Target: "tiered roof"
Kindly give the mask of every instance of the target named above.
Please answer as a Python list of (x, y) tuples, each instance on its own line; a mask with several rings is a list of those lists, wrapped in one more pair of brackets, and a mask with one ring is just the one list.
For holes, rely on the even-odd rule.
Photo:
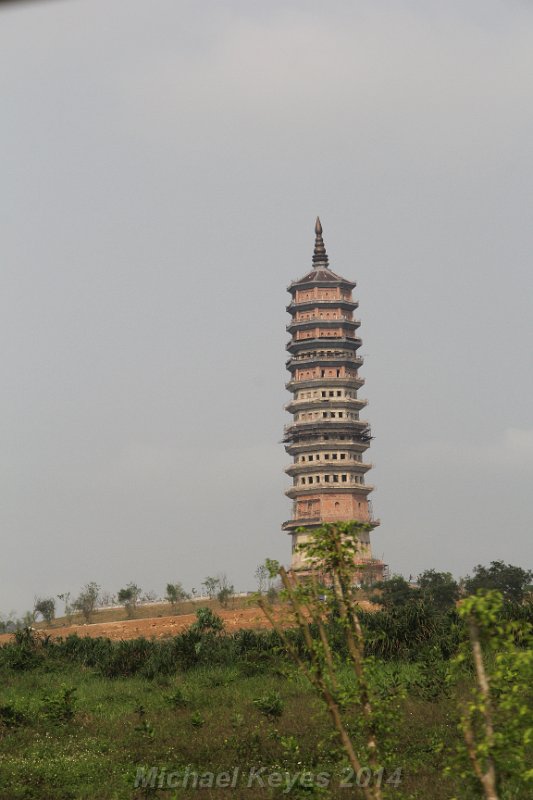
[(357, 283), (348, 280), (338, 275), (329, 268), (329, 261), (322, 235), (323, 231), (319, 216), (317, 217), (315, 227), (315, 243), (313, 256), (312, 260), (313, 264), (313, 269), (302, 278), (291, 283), (288, 289), (291, 293), (300, 288), (304, 288), (309, 285), (326, 286), (344, 286), (353, 290)]

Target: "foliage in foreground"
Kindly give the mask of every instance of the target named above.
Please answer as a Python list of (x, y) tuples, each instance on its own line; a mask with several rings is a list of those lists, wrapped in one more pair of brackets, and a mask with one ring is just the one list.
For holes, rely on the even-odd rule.
[[(325, 705), (353, 772), (359, 775), (366, 764), (373, 776), (388, 766), (387, 755), (398, 751), (396, 707), (400, 696), (390, 692), (385, 698), (375, 691), (372, 675), (375, 665), (367, 653), (357, 600), (357, 557), (359, 535), (370, 527), (362, 522), (340, 522), (309, 530), (301, 529), (306, 535), (299, 549), (303, 551), (306, 569), (302, 575), (289, 574), (275, 562), (269, 562), (271, 572), (280, 576), (290, 611), (290, 624), (299, 630), (304, 640), (305, 656), (287, 638), (285, 628), (262, 597), (258, 599), (261, 607), (284, 644), (286, 651)], [(486, 800), (500, 800), (502, 790), (509, 788), (524, 794), (533, 788), (533, 770), (526, 765), (533, 740), (533, 643), (530, 623), (505, 620), (502, 615), (504, 601), (501, 592), (479, 590), (477, 596), (465, 597), (459, 608), (459, 619), (466, 621), (466, 628), (457, 628), (467, 641), (461, 641), (453, 661), (454, 666), (469, 665), (475, 678), (468, 698), (460, 698), (462, 743), (457, 746), (455, 765), (461, 768), (461, 777), (472, 778)], [(398, 578), (381, 585), (385, 608), (390, 610), (392, 593), (404, 597), (400, 607), (416, 609), (424, 595), (435, 616), (454, 603), (459, 591), (450, 575), (431, 571), (423, 576), (415, 595), (404, 579)], [(383, 800), (381, 782), (371, 780), (361, 789), (366, 800)], [(342, 668), (350, 670), (351, 678), (347, 686), (341, 679)], [(524, 582), (530, 576), (513, 574), (515, 581)], [(436, 669), (435, 677), (446, 684), (446, 676)], [(339, 630), (340, 636), (332, 635), (332, 619)], [(460, 675), (456, 676), (455, 693), (460, 685)], [(512, 583), (505, 569), (507, 584)], [(466, 759), (468, 770), (460, 763)]]
[[(325, 772), (332, 776), (331, 787), (294, 785), (290, 797), (363, 797), (354, 778), (352, 793), (338, 789), (350, 766), (332, 732), (326, 714), (316, 703), (302, 672), (291, 667), (286, 643), (276, 631), (225, 632), (218, 616), (199, 612), (196, 627), (168, 640), (137, 640), (118, 642), (72, 636), (58, 642), (32, 630), (20, 631), (13, 643), (0, 648), (0, 788), (0, 800), (138, 800), (145, 797), (178, 798), (197, 795), (177, 794), (148, 786), (132, 790), (137, 766), (157, 765), (168, 770), (223, 770), (237, 764), (243, 774), (252, 766), (289, 771), (291, 775)], [(453, 796), (466, 800), (480, 798), (479, 786), (469, 766), (458, 703), (463, 714), (471, 692), (476, 697), (475, 669), (468, 648), (468, 620), (454, 611), (437, 615), (418, 606), (360, 616), (365, 638), (365, 670), (375, 710), (391, 703), (394, 717), (387, 710), (376, 723), (383, 749), (382, 795), (400, 800), (449, 800)], [(526, 692), (527, 670), (516, 668), (515, 656), (526, 652), (520, 630), (531, 616), (529, 607), (505, 604), (497, 611), (498, 623), (507, 631), (509, 652), (481, 640), (489, 678), (493, 682), (498, 719), (494, 732), (514, 749), (509, 769), (501, 772), (505, 749), (493, 751), (501, 782), (499, 800), (522, 800), (528, 793), (520, 776), (521, 764), (533, 761), (532, 747), (525, 734), (526, 719), (509, 694), (509, 671), (521, 689), (516, 697), (526, 709), (532, 697)], [(340, 662), (346, 657), (341, 626), (337, 617), (326, 624)], [(338, 678), (348, 704), (354, 700), (353, 672), (339, 662)], [(297, 629), (284, 632), (304, 662), (308, 659), (304, 635)], [(283, 788), (254, 787), (253, 798), (286, 798)], [(483, 749), (483, 718), (477, 710), (473, 725), (477, 744)], [(356, 742), (361, 739), (362, 729), (355, 717), (348, 720), (347, 729)], [(250, 790), (239, 785), (231, 796), (250, 800)], [(229, 792), (221, 788), (205, 796), (222, 800)], [(313, 623), (308, 631), (319, 642), (320, 629)], [(446, 779), (436, 780), (448, 764), (451, 768)], [(495, 677), (505, 665), (501, 685)], [(507, 717), (498, 715), (509, 703)], [(360, 778), (369, 778), (365, 764)], [(510, 736), (508, 722), (517, 726)]]

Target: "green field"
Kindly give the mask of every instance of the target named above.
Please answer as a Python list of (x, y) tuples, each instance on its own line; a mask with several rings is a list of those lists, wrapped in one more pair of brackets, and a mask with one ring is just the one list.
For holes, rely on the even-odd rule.
[[(305, 679), (286, 656), (275, 633), (243, 631), (236, 634), (189, 632), (168, 640), (115, 642), (73, 637), (57, 642), (20, 633), (18, 642), (0, 648), (0, 800), (135, 800), (139, 798), (324, 798), (363, 797), (356, 781), (381, 780), (385, 797), (417, 800), (482, 797), (475, 779), (457, 768), (446, 778), (442, 772), (462, 738), (458, 728), (458, 701), (474, 681), (468, 667), (452, 686), (448, 685), (450, 647), (462, 636), (454, 612), (431, 622), (431, 616), (414, 619), (398, 615), (391, 621), (379, 613), (365, 617), (368, 655), (367, 668), (376, 701), (379, 705), (380, 775), (365, 772), (353, 778), (327, 712)], [(502, 784), (501, 800), (526, 800), (522, 783), (510, 772)], [(355, 711), (349, 731), (357, 744), (360, 724)], [(347, 689), (354, 677), (347, 667), (340, 672)], [(302, 646), (297, 630), (291, 634), (297, 647)]]

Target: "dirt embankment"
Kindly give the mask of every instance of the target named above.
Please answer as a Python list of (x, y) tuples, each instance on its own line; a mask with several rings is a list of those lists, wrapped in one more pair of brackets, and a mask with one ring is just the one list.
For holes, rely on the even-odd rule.
[[(39, 626), (39, 633), (48, 634), (54, 638), (64, 638), (73, 634), (80, 636), (99, 637), (105, 637), (114, 640), (134, 639), (139, 637), (150, 638), (158, 638), (176, 635), (185, 630), (196, 621), (196, 614), (181, 614), (126, 620), (102, 622), (97, 622), (90, 624), (73, 624), (60, 627), (46, 628)], [(242, 629), (258, 629), (271, 628), (270, 624), (260, 609), (256, 607), (250, 607), (230, 610), (220, 609), (215, 612), (223, 619), (226, 632), (232, 632)], [(275, 618), (290, 625), (287, 608), (281, 605), (274, 608)], [(376, 606), (363, 600), (359, 605), (366, 610), (375, 610)], [(12, 639), (13, 634), (1, 634), (0, 639), (0, 644), (8, 642)]]
[[(106, 637), (114, 640), (173, 636), (187, 629), (196, 619), (196, 615), (192, 614), (175, 616), (166, 616), (79, 625), (73, 625), (60, 627), (44, 628), (39, 627), (39, 632), (48, 634), (55, 638), (65, 637), (74, 634), (79, 636), (100, 637)], [(218, 610), (218, 614), (224, 621), (225, 629), (230, 632), (243, 628), (258, 629), (271, 627), (259, 608), (247, 608), (236, 610)], [(12, 634), (1, 634), (0, 639), (0, 644), (12, 640)]]

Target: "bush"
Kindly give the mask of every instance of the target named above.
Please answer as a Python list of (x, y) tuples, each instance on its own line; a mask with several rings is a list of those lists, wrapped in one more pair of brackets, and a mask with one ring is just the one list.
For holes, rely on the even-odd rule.
[(71, 721), (75, 715), (75, 702), (76, 688), (71, 687), (67, 687), (63, 685), (58, 693), (54, 695), (45, 695), (42, 700), (41, 713), (53, 722), (62, 724)]
[(35, 602), (34, 609), (34, 614), (40, 614), (49, 625), (55, 617), (55, 599), (51, 597), (49, 598), (37, 598)]
[(464, 582), (465, 591), (469, 594), (474, 594), (480, 589), (499, 591), (506, 600), (520, 603), (523, 599), (525, 591), (533, 577), (533, 572), (499, 561), (492, 561), (488, 568), (481, 565), (474, 566), (474, 575), (466, 578)]
[(189, 599), (190, 595), (185, 591), (181, 583), (178, 582), (174, 584), (170, 583), (167, 584), (166, 589), (165, 599), (174, 607), (184, 600)]
[(13, 704), (9, 703), (0, 706), (0, 727), (13, 728), (23, 724), (26, 722), (26, 718), (24, 714), (17, 709)]
[(86, 623), (89, 624), (93, 615), (97, 604), (100, 591), (100, 587), (95, 582), (87, 583), (78, 596), (74, 601), (72, 605), (72, 609), (79, 611), (82, 615)]
[(125, 588), (120, 589), (117, 595), (118, 602), (124, 605), (126, 611), (129, 618), (134, 618), (135, 612), (142, 590), (134, 583), (130, 582)]
[(223, 620), (208, 607), (202, 607), (196, 610), (196, 622), (191, 625), (190, 631), (205, 633), (218, 633), (224, 629), (224, 625)]
[(273, 691), (253, 700), (254, 704), (259, 711), (266, 716), (274, 718), (278, 718), (282, 715), (284, 708), (283, 700), (278, 692)]

